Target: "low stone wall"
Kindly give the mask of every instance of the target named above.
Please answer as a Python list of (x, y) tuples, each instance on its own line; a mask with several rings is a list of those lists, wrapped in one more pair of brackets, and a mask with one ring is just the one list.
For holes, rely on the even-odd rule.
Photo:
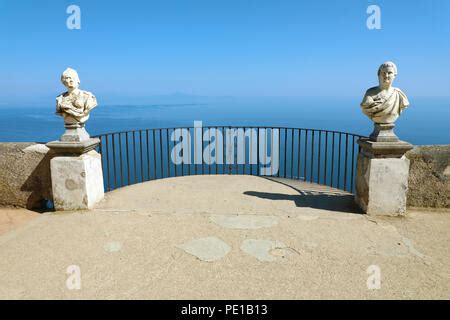
[[(44, 208), (47, 200), (52, 200), (50, 165), (51, 153), (45, 145), (33, 143), (0, 143), (0, 206), (11, 206), (24, 207), (30, 209), (37, 209)], [(405, 155), (410, 160), (409, 187), (407, 199), (407, 205), (413, 207), (450, 208), (450, 145), (431, 145), (427, 146), (417, 146)]]
[(46, 201), (52, 199), (50, 168), (51, 153), (45, 145), (33, 143), (0, 143), (0, 206), (11, 206), (22, 207), (30, 209), (38, 209), (45, 208)]
[(407, 199), (407, 205), (411, 207), (422, 207), (445, 208), (450, 208), (450, 145), (426, 145), (422, 146), (417, 146), (405, 155), (410, 160), (409, 187)]

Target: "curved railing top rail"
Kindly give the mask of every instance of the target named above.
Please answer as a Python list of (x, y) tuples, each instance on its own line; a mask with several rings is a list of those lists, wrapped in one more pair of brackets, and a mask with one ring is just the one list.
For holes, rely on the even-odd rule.
[[(356, 160), (359, 149), (356, 140), (365, 136), (347, 132), (332, 130), (275, 126), (258, 126), (246, 125), (242, 126), (226, 125), (219, 126), (210, 125), (206, 126), (186, 126), (140, 129), (107, 133), (96, 135), (101, 141), (97, 149), (102, 155), (105, 189), (108, 191), (128, 185), (161, 178), (187, 175), (208, 174), (243, 174), (281, 177), (313, 182), (352, 192), (354, 191), (354, 174), (356, 170)], [(232, 134), (228, 135), (227, 129), (244, 129), (244, 137)], [(218, 129), (210, 131), (209, 141), (204, 135), (211, 128)], [(198, 140), (197, 130), (202, 130), (202, 138)], [(247, 137), (247, 130), (251, 131)], [(183, 131), (178, 129), (188, 129)]]
[[(296, 127), (271, 126), (252, 125), (203, 125), (202, 128), (260, 128), (277, 129), (281, 129), (296, 130), (326, 132), (340, 134), (346, 134), (354, 136), (361, 138), (367, 138), (367, 136), (362, 135), (350, 132), (323, 129)], [(142, 131), (151, 130), (164, 130), (187, 129), (194, 129), (194, 126), (178, 126), (174, 127), (166, 127), (152, 128), (132, 129), (123, 131), (107, 132), (94, 135), (91, 137), (97, 138), (101, 136), (115, 134), (119, 134)]]

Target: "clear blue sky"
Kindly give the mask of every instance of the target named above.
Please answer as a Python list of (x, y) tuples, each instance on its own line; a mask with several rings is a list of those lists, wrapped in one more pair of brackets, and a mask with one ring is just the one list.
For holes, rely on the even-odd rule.
[[(350, 0), (334, 1), (233, 0), (87, 1), (46, 1), (0, 0), (0, 104), (44, 97), (53, 97), (65, 89), (58, 80), (62, 71), (69, 66), (79, 71), (82, 88), (104, 96), (146, 96), (181, 92), (194, 95), (346, 97), (361, 96), (367, 87), (377, 84), (376, 72), (379, 64), (386, 60), (397, 62), (399, 73), (395, 84), (411, 96), (422, 97), (435, 96), (450, 97), (450, 0), (407, 0), (385, 1)], [(366, 26), (367, 8), (371, 3), (381, 7), (381, 30), (369, 30)], [(81, 30), (66, 29), (67, 6), (76, 3), (81, 9)]]

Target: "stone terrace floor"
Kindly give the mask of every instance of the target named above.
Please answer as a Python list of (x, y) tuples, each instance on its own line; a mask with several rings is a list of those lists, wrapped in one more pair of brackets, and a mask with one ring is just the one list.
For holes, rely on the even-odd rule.
[[(7, 299), (306, 299), (373, 299), (450, 298), (450, 211), (409, 211), (406, 217), (372, 217), (360, 213), (353, 204), (351, 195), (331, 188), (285, 179), (273, 179), (251, 176), (207, 175), (171, 178), (139, 184), (113, 191), (93, 211), (38, 214), (24, 210), (0, 209), (0, 299)], [(81, 290), (69, 290), (66, 286), (67, 268), (72, 265), (80, 266)], [(381, 289), (367, 289), (367, 268), (376, 264), (381, 270)]]

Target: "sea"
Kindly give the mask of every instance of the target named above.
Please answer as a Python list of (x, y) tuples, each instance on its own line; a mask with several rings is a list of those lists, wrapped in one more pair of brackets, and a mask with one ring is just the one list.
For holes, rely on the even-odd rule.
[[(202, 121), (203, 126), (273, 126), (332, 130), (364, 135), (369, 135), (373, 128), (373, 124), (360, 110), (360, 97), (350, 98), (309, 98), (263, 97), (259, 98), (213, 97), (177, 97), (153, 98), (137, 103), (103, 103), (99, 98), (99, 104), (92, 112), (85, 127), (91, 136), (113, 132), (152, 128), (193, 127), (195, 121)], [(59, 139), (64, 130), (62, 118), (55, 115), (54, 99), (49, 99), (48, 103), (36, 105), (18, 104), (0, 105), (0, 142), (46, 142)], [(450, 99), (428, 98), (410, 98), (410, 107), (405, 109), (396, 123), (395, 131), (399, 138), (416, 145), (437, 144), (450, 144)]]

